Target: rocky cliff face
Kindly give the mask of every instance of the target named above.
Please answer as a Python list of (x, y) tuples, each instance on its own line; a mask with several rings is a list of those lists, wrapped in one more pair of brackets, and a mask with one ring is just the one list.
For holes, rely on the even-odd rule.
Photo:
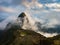
[(23, 12), (18, 16), (17, 21), (18, 25), (20, 25), (20, 27), (24, 29), (29, 29), (27, 28), (29, 24), (29, 20), (25, 13)]

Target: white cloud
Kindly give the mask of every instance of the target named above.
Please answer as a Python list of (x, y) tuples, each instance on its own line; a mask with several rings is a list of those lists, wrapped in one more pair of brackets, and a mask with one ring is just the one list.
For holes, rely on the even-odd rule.
[(48, 3), (50, 4), (45, 4), (46, 8), (47, 7), (52, 11), (60, 12), (60, 3)]
[(56, 2), (58, 0), (53, 0), (51, 1)]
[(52, 3), (50, 4), (46, 4), (44, 5), (50, 8), (60, 8), (60, 3)]
[(58, 35), (57, 33), (49, 34), (51, 33), (44, 33), (44, 36), (48, 37), (52, 37)]
[(0, 11), (12, 13), (16, 13), (17, 11), (15, 9), (8, 7), (1, 6), (0, 9)]
[(60, 12), (60, 9), (51, 9), (51, 11), (53, 11)]
[(52, 37), (58, 35), (57, 33), (47, 33), (42, 31), (38, 31), (38, 33), (39, 33), (46, 37)]
[(32, 2), (25, 1), (22, 3), (23, 5), (30, 9), (33, 8), (42, 8), (44, 6), (41, 4), (37, 2), (39, 1), (35, 0), (30, 1)]
[(55, 26), (60, 24), (58, 20), (56, 19), (50, 19), (47, 23), (46, 25), (45, 23), (45, 27), (48, 28), (54, 28)]
[[(40, 17), (43, 17), (43, 19), (41, 18), (41, 19), (38, 19), (38, 17), (37, 18), (34, 18), (36, 21), (41, 22), (44, 25), (44, 22), (46, 27), (54, 27), (56, 24), (59, 24), (59, 22), (60, 20), (58, 21), (54, 15), (59, 15), (60, 13), (59, 14), (57, 13), (56, 12), (60, 12), (60, 4), (59, 3), (49, 3), (49, 4), (45, 4), (45, 6), (37, 1), (37, 0), (31, 0), (31, 1), (30, 0), (13, 0), (13, 2), (14, 4), (18, 4), (27, 7), (25, 8), (25, 12), (27, 12), (28, 13), (29, 12), (29, 14), (32, 14), (30, 16), (33, 15), (33, 13), (39, 15)], [(0, 11), (4, 11), (8, 13), (9, 12), (9, 13), (16, 13), (16, 10), (15, 9), (16, 9), (16, 7), (18, 8), (18, 10), (17, 11), (20, 13), (20, 12), (23, 12), (21, 10), (23, 10), (22, 7), (18, 7), (17, 6), (13, 8), (10, 8), (10, 7), (0, 7)], [(4, 28), (6, 25), (10, 21), (10, 19), (13, 20), (11, 18), (6, 21), (4, 21), (2, 23), (0, 23), (0, 28), (2, 28), (2, 27)], [(45, 37), (46, 36), (47, 37), (51, 36), (52, 37), (53, 35), (56, 35), (56, 34), (48, 34), (48, 33), (43, 33)], [(35, 26), (33, 21), (32, 21), (32, 19), (28, 19), (31, 20), (30, 23), (33, 23), (31, 25), (33, 24), (33, 26), (32, 27), (33, 29), (36, 29), (36, 27), (33, 28), (33, 26)], [(44, 8), (46, 6), (47, 7), (51, 10), (47, 10)], [(48, 19), (49, 20), (49, 22), (46, 21), (46, 20), (43, 20), (43, 19)], [(20, 11), (18, 11), (19, 9)], [(52, 14), (53, 16), (51, 16)], [(50, 18), (51, 20), (49, 20)], [(55, 1), (55, 0), (52, 0)], [(31, 11), (34, 10), (34, 11)], [(56, 11), (56, 12), (53, 12)], [(1, 25), (3, 25), (1, 26)], [(9, 2), (9, 1), (8, 1)], [(30, 1), (30, 2), (29, 1)], [(10, 2), (11, 3), (11, 2)], [(18, 2), (18, 3), (17, 3)], [(14, 8), (15, 8), (15, 9)], [(21, 9), (21, 10), (20, 10)], [(29, 15), (28, 15), (29, 16)], [(13, 18), (13, 17), (12, 17)], [(55, 18), (54, 17), (55, 17)], [(52, 19), (51, 19), (52, 18)], [(54, 18), (54, 19), (53, 18)], [(60, 19), (60, 18), (59, 18)], [(45, 21), (46, 21), (46, 22)], [(46, 23), (47, 22), (47, 23)], [(4, 26), (5, 25), (5, 26)]]

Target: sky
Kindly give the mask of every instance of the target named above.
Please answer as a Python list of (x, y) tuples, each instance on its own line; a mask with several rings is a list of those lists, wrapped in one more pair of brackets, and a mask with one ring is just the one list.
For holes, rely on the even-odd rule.
[(0, 26), (2, 22), (4, 22), (5, 19), (8, 19), (8, 17), (17, 16), (22, 12), (25, 12), (31, 16), (34, 20), (38, 21), (43, 25), (41, 26), (45, 26), (49, 28), (50, 26), (52, 28), (53, 27), (54, 29), (55, 25), (60, 25), (60, 0), (0, 0)]

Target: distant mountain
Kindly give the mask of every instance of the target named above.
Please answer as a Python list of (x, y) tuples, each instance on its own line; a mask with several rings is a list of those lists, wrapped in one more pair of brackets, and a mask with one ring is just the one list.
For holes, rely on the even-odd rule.
[(1, 22), (5, 19), (0, 19), (0, 23)]
[(1, 23), (4, 19), (0, 17), (0, 21)]
[(60, 25), (57, 25), (53, 28), (42, 28), (43, 33), (44, 32), (51, 33), (56, 33), (60, 34)]
[[(0, 22), (1, 22), (6, 19), (7, 16), (8, 17), (9, 16), (3, 15), (3, 13), (2, 12), (0, 12)], [(2, 14), (1, 13), (2, 13)]]

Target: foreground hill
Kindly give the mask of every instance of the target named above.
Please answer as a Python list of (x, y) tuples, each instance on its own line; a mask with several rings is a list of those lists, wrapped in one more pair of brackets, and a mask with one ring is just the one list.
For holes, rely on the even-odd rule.
[(10, 30), (4, 31), (4, 32), (0, 38), (0, 45), (60, 45), (60, 35), (50, 38), (47, 38), (42, 35), (30, 30), (17, 29), (15, 28), (17, 27), (13, 27), (9, 29)]

